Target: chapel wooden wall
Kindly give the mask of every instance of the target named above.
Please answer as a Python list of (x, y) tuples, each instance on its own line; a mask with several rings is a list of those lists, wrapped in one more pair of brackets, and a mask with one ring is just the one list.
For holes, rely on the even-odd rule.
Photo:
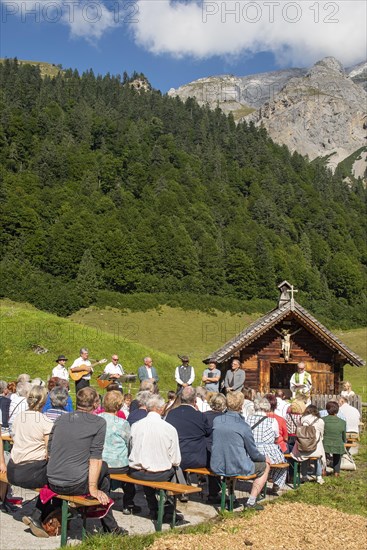
[[(246, 372), (246, 385), (262, 392), (270, 391), (270, 372), (271, 364), (282, 364), (293, 365), (295, 371), (297, 362), (304, 361), (306, 364), (306, 370), (312, 374), (313, 394), (322, 394), (339, 392), (339, 384), (341, 377), (343, 363), (337, 361), (334, 352), (305, 328), (293, 320), (288, 320), (286, 326), (283, 321), (276, 326), (279, 331), (284, 326), (292, 332), (300, 328), (302, 329), (291, 338), (291, 351), (289, 359), (286, 363), (281, 351), (282, 343), (281, 336), (272, 328), (254, 342), (238, 352), (242, 367)], [(227, 366), (230, 368), (230, 361)]]

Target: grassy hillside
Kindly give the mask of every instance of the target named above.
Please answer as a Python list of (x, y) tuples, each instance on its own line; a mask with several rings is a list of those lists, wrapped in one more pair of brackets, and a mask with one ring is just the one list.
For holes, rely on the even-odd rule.
[(97, 328), (102, 331), (121, 335), (132, 341), (140, 343), (177, 358), (177, 354), (188, 354), (193, 365), (201, 368), (203, 359), (239, 332), (246, 326), (258, 318), (260, 314), (234, 314), (218, 312), (213, 314), (197, 311), (187, 311), (162, 305), (160, 308), (143, 312), (128, 312), (110, 308), (106, 309), (90, 308), (81, 310), (70, 317), (73, 321)]
[[(152, 354), (155, 359), (155, 364), (159, 366), (159, 372), (162, 380), (161, 387), (165, 390), (175, 386), (172, 384), (174, 368), (177, 362), (166, 354), (156, 351), (145, 345), (137, 342), (130, 342), (124, 334), (103, 333), (99, 327), (78, 325), (72, 321), (42, 312), (31, 306), (3, 300), (0, 304), (0, 328), (1, 332), (0, 347), (1, 364), (0, 377), (8, 381), (15, 379), (20, 373), (27, 372), (33, 377), (38, 376), (46, 380), (50, 375), (52, 369), (55, 365), (55, 359), (61, 352), (69, 358), (68, 366), (78, 356), (80, 348), (84, 346), (89, 348), (91, 357), (96, 359), (109, 358), (112, 353), (119, 352), (126, 372), (136, 373), (144, 356)], [(32, 350), (35, 345), (48, 349), (47, 353), (39, 355)], [(96, 367), (96, 374), (102, 371), (103, 367)]]
[[(65, 72), (60, 68), (61, 67), (54, 64), (43, 62), (37, 61), (23, 60), (19, 60), (18, 58), (18, 64), (21, 65), (27, 65), (38, 66), (42, 77), (48, 76), (53, 77), (57, 76), (58, 73), (63, 72)], [(4, 58), (0, 58), (0, 63), (4, 63), (5, 59)]]
[[(207, 356), (259, 317), (259, 314), (235, 314), (217, 312), (217, 316), (195, 311), (185, 311), (164, 306), (157, 310), (150, 310), (146, 312), (122, 312), (118, 310), (89, 308), (80, 311), (70, 317), (76, 322), (113, 334), (119, 334), (129, 339), (173, 356), (185, 353), (189, 355), (198, 371), (203, 367), (202, 359)], [(362, 328), (348, 331), (335, 331), (336, 335), (347, 345), (365, 360), (367, 359), (367, 328)], [(361, 393), (367, 400), (367, 367), (359, 368), (346, 365), (344, 378), (350, 380), (356, 392)]]

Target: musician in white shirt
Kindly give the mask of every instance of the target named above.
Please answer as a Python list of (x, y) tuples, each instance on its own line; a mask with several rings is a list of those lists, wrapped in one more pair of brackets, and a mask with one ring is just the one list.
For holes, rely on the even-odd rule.
[(104, 370), (104, 373), (110, 375), (109, 378), (118, 380), (117, 379), (121, 378), (122, 375), (123, 377), (124, 371), (122, 366), (119, 362), (118, 363), (119, 359), (118, 355), (114, 354), (111, 358), (111, 362), (107, 364)]
[(65, 364), (68, 359), (63, 355), (59, 355), (57, 359), (56, 358), (57, 366), (53, 368), (52, 373), (52, 377), (57, 377), (68, 381), (69, 379), (69, 375), (68, 371), (65, 366)]
[(87, 371), (87, 374), (83, 375), (81, 379), (76, 381), (75, 384), (77, 393), (81, 389), (90, 385), (91, 374), (93, 373), (92, 365), (88, 358), (89, 356), (89, 352), (87, 348), (80, 348), (80, 357), (75, 360), (69, 369), (75, 373), (83, 371)]

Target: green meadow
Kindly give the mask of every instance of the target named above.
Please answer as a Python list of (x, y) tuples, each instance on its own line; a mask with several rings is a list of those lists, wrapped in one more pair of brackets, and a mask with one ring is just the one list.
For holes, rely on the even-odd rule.
[[(187, 354), (197, 373), (197, 383), (204, 367), (202, 360), (260, 316), (260, 314), (234, 314), (218, 312), (213, 314), (196, 311), (187, 311), (166, 306), (144, 312), (123, 312), (111, 308), (99, 309), (92, 307), (78, 312), (67, 319), (40, 311), (32, 306), (1, 300), (0, 305), (0, 328), (1, 378), (8, 380), (16, 378), (19, 373), (24, 372), (46, 379), (50, 376), (56, 358), (61, 352), (69, 358), (68, 366), (78, 355), (79, 348), (85, 346), (89, 348), (92, 359), (110, 358), (112, 353), (118, 353), (126, 373), (136, 373), (144, 356), (151, 355), (160, 374), (160, 388), (164, 392), (175, 388), (174, 377), (174, 369), (179, 362), (177, 355)], [(367, 336), (365, 327), (349, 331), (334, 331), (340, 339), (365, 360), (367, 356)], [(366, 367), (358, 368), (346, 365), (344, 378), (351, 380), (354, 390), (363, 395), (363, 400), (367, 399)], [(41, 346), (49, 351), (39, 355), (33, 351), (34, 346)], [(96, 367), (96, 375), (101, 371), (104, 367)], [(134, 384), (132, 390), (136, 389), (138, 384)]]
[[(213, 314), (197, 311), (189, 311), (162, 305), (160, 308), (149, 310), (145, 312), (132, 312), (109, 308), (101, 309), (94, 307), (81, 310), (70, 317), (74, 322), (133, 341), (138, 342), (156, 350), (172, 356), (178, 361), (177, 355), (188, 355), (193, 366), (199, 370), (204, 367), (202, 360), (258, 318), (261, 314), (234, 314), (219, 312)], [(157, 367), (161, 366), (155, 361)]]

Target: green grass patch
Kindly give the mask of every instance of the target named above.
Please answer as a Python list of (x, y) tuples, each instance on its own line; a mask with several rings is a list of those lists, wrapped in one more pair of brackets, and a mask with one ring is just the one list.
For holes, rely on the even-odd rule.
[(124, 312), (114, 309), (99, 309), (92, 307), (73, 314), (70, 318), (74, 321), (114, 334), (119, 333), (129, 339), (172, 356), (178, 361), (177, 354), (188, 354), (192, 365), (197, 368), (197, 376), (204, 368), (202, 360), (259, 317), (259, 314), (233, 314), (216, 312), (215, 315), (198, 311), (187, 311), (167, 306), (163, 306), (158, 309), (141, 312)]
[[(153, 535), (138, 536), (118, 537), (111, 535), (98, 535), (90, 536), (82, 543), (77, 545), (79, 550), (141, 550), (150, 546), (159, 535), (151, 534)], [(70, 546), (66, 546), (62, 548), (70, 548)]]
[[(140, 550), (151, 546), (156, 539), (167, 536), (172, 536), (173, 532), (176, 535), (184, 534), (210, 534), (214, 526), (223, 521), (228, 517), (232, 518), (234, 515), (226, 512), (224, 514), (220, 514), (215, 518), (203, 523), (194, 526), (190, 526), (183, 528), (175, 528), (174, 532), (171, 530), (159, 533), (154, 533), (147, 535), (139, 535), (124, 537), (117, 537), (110, 535), (97, 535), (91, 536), (84, 542), (78, 546), (78, 550)], [(248, 513), (246, 515), (251, 516)]]
[[(3, 299), (0, 303), (0, 352), (2, 360), (0, 377), (8, 381), (16, 379), (19, 374), (25, 372), (29, 373), (32, 377), (39, 376), (44, 379), (49, 378), (57, 356), (61, 353), (66, 355), (69, 360), (67, 366), (78, 356), (80, 347), (88, 347), (93, 359), (109, 358), (115, 352), (119, 353), (126, 372), (136, 373), (145, 355), (153, 355), (162, 380), (161, 387), (169, 389), (176, 386), (172, 382), (177, 361), (167, 355), (138, 342), (131, 342), (131, 326), (115, 327), (115, 332), (110, 333), (103, 331), (99, 325), (94, 326), (80, 325), (68, 319), (58, 317), (54, 315), (42, 312), (31, 306), (12, 302)], [(48, 349), (47, 353), (39, 355), (32, 350), (35, 345)], [(103, 370), (102, 366), (96, 368), (92, 385), (96, 385), (96, 376)], [(137, 389), (138, 384), (134, 384), (133, 390)], [(71, 390), (74, 391), (74, 384), (71, 384)]]
[[(356, 353), (367, 362), (367, 329), (365, 328), (358, 329), (347, 331), (336, 331), (336, 335)], [(354, 392), (362, 396), (362, 401), (367, 402), (367, 365), (359, 368), (347, 364), (344, 369), (344, 380), (349, 380), (352, 384)]]
[(282, 496), (282, 500), (293, 502), (300, 502), (313, 505), (321, 505), (336, 509), (346, 513), (367, 516), (366, 497), (367, 461), (367, 436), (366, 432), (362, 435), (359, 453), (354, 458), (358, 469), (354, 472), (342, 471), (340, 477), (329, 476), (325, 478), (325, 484), (321, 486), (314, 483), (306, 483), (299, 489), (295, 491), (290, 491)]
[(356, 160), (360, 159), (363, 152), (367, 152), (367, 147), (361, 147), (343, 160), (339, 163), (337, 167), (338, 173), (340, 173), (343, 178), (349, 177), (353, 181), (357, 181), (353, 173), (353, 166)]
[(250, 114), (255, 111), (256, 111), (256, 109), (248, 106), (243, 106), (233, 111), (232, 113), (235, 121), (239, 121), (242, 118)]

